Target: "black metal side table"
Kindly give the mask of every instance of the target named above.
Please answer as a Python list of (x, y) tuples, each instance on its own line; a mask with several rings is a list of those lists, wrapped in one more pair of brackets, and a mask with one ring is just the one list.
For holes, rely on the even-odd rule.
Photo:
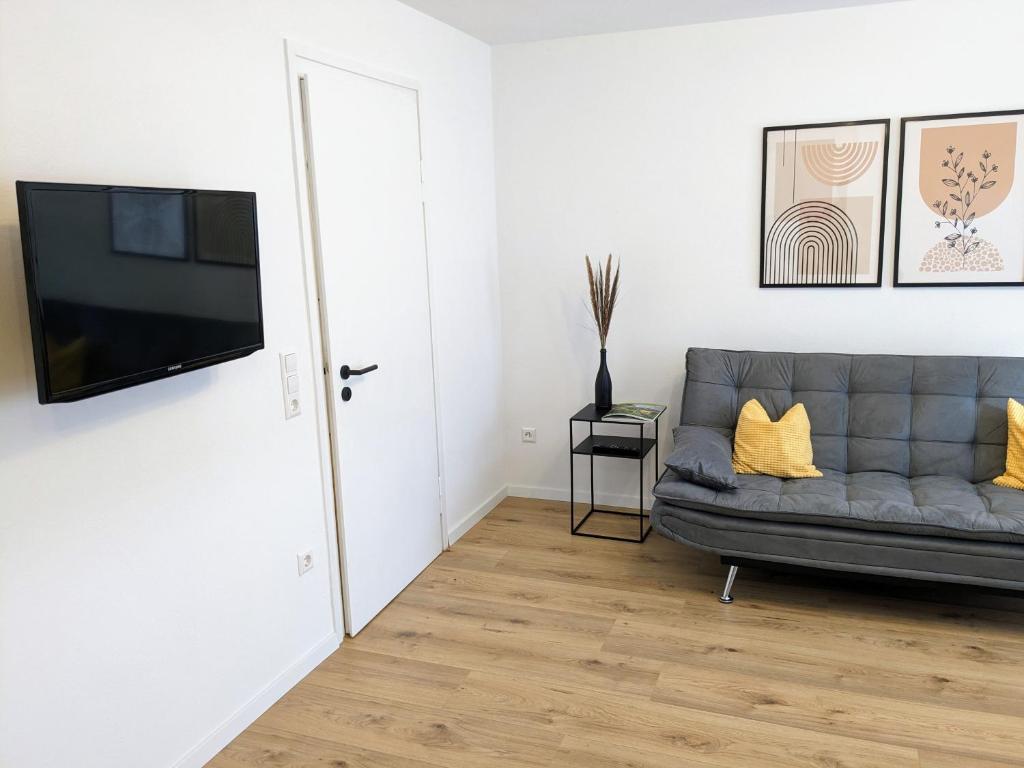
[[(572, 535), (637, 543), (643, 543), (650, 531), (649, 516), (644, 509), (644, 466), (646, 458), (653, 450), (655, 462), (653, 477), (657, 474), (657, 466), (659, 435), (659, 421), (664, 409), (653, 422), (654, 438), (646, 437), (648, 423), (629, 420), (603, 419), (605, 411), (590, 403), (570, 418), (570, 530)], [(638, 461), (640, 473), (640, 492), (638, 512), (598, 508), (595, 504), (594, 485), (594, 456)], [(580, 529), (594, 513), (638, 518), (638, 534), (637, 538), (584, 532)], [(575, 518), (575, 490), (574, 481), (576, 456), (589, 456), (590, 470), (590, 508), (578, 523)], [(638, 428), (638, 436), (594, 434), (594, 423)], [(575, 440), (574, 427), (575, 423), (588, 423), (589, 435), (577, 444)]]

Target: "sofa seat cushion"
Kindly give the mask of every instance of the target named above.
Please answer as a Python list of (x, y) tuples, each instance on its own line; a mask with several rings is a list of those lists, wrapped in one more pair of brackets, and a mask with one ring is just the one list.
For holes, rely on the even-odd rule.
[(1024, 492), (997, 486), (990, 482), (974, 484), (960, 478), (934, 475), (911, 478), (889, 472), (861, 472), (848, 474), (825, 469), (821, 478), (782, 479), (763, 475), (737, 475), (736, 490), (715, 490), (688, 482), (669, 468), (654, 489), (654, 497), (670, 505), (756, 519), (849, 527), (867, 530), (916, 534), (999, 542), (1024, 543)]

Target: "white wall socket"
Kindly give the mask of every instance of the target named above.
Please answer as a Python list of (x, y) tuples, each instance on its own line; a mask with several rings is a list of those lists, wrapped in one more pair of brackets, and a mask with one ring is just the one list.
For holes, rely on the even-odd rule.
[(314, 564), (312, 551), (308, 551), (306, 552), (297, 554), (298, 571), (300, 576), (312, 570)]
[(523, 427), (521, 430), (521, 441), (525, 443), (536, 443), (536, 429), (532, 427)]

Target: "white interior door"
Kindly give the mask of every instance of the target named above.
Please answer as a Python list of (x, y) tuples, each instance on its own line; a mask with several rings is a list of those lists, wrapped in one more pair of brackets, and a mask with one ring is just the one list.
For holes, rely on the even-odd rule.
[[(421, 175), (418, 92), (412, 88), (327, 65), (306, 62), (301, 88), (313, 234), (318, 260), (322, 325), (340, 539), (346, 631), (357, 633), (443, 550), (435, 391)], [(341, 379), (342, 365), (357, 371), (374, 365), (378, 368)]]

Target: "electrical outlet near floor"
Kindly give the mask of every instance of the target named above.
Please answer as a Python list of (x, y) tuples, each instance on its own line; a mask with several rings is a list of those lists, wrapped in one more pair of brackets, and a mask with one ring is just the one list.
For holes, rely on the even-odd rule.
[(521, 430), (521, 441), (525, 443), (536, 443), (536, 429), (532, 427), (523, 427)]
[(311, 551), (297, 554), (298, 570), (300, 577), (312, 569), (314, 564), (313, 559), (313, 555)]

